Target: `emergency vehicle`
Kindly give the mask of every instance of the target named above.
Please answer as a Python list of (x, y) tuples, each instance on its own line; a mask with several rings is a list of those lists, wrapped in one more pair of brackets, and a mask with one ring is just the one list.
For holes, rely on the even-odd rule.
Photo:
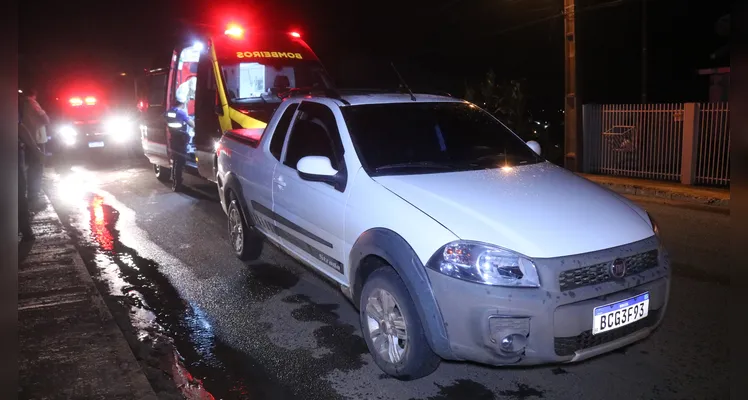
[(68, 84), (69, 88), (63, 89), (51, 107), (52, 123), (47, 132), (55, 152), (62, 154), (70, 154), (74, 156), (81, 156), (89, 152), (97, 153), (102, 151), (129, 152), (137, 139), (136, 112), (125, 105), (133, 103), (132, 98), (129, 98), (127, 90), (123, 90), (122, 82), (111, 79), (104, 81), (83, 84), (78, 82)]
[(233, 23), (220, 34), (210, 35), (206, 41), (197, 41), (176, 49), (172, 55), (170, 67), (146, 71), (145, 84), (138, 105), (142, 115), (140, 127), (143, 152), (152, 164), (158, 179), (168, 180), (171, 158), (168, 136), (169, 130), (183, 127), (169, 127), (168, 111), (177, 104), (177, 99), (186, 100), (186, 108), (195, 125), (187, 156), (186, 169), (215, 183), (216, 148), (218, 140), (225, 134), (240, 140), (252, 140), (257, 128), (264, 128), (283, 99), (295, 93), (332, 88), (332, 82), (320, 61), (298, 32), (277, 32), (248, 29)]

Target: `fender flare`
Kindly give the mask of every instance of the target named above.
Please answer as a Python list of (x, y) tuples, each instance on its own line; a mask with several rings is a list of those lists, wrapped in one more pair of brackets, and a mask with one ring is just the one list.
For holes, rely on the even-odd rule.
[(393, 231), (383, 228), (374, 228), (363, 233), (357, 240), (351, 250), (349, 259), (351, 268), (350, 272), (352, 300), (357, 308), (359, 307), (361, 291), (363, 286), (363, 280), (359, 273), (359, 268), (363, 260), (369, 256), (376, 256), (386, 261), (398, 274), (404, 283), (415, 305), (419, 317), (423, 326), (428, 343), (436, 354), (445, 359), (455, 359), (451, 349), (445, 324), (424, 266), (415, 252), (402, 237)]
[(254, 220), (250, 216), (250, 210), (244, 197), (240, 181), (233, 172), (230, 172), (225, 175), (225, 182), (223, 186), (223, 196), (226, 202), (226, 213), (228, 210), (228, 193), (230, 189), (236, 194), (245, 222), (249, 226), (254, 226)]

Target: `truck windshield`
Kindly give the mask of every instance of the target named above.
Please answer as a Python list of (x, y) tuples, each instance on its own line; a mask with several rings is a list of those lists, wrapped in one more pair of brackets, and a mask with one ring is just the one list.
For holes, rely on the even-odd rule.
[(228, 63), (224, 61), (221, 68), (226, 85), (226, 93), (230, 104), (265, 103), (269, 102), (280, 103), (282, 95), (289, 93), (293, 89), (308, 89), (329, 87), (329, 81), (321, 65), (317, 61), (297, 60), (263, 60)]
[(470, 104), (457, 102), (434, 102), (430, 103), (407, 103), (358, 105), (341, 108), (356, 150), (367, 172), (372, 176), (446, 172), (518, 166), (544, 161), (509, 129), (488, 113)]

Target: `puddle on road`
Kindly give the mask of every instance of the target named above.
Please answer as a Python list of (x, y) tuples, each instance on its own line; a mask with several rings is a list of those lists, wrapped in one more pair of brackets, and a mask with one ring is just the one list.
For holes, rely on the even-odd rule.
[(248, 275), (244, 283), (247, 290), (249, 299), (254, 302), (263, 302), (273, 297), (285, 289), (290, 289), (298, 283), (299, 277), (289, 270), (265, 263), (255, 263), (248, 266)]
[(515, 382), (517, 389), (515, 390), (505, 390), (499, 391), (499, 395), (505, 396), (511, 399), (523, 400), (533, 398), (543, 398), (545, 393), (542, 391), (523, 383)]
[(141, 257), (138, 252), (122, 243), (116, 225), (120, 213), (104, 202), (102, 196), (90, 194), (87, 200), (87, 216), (84, 212), (80, 221), (70, 214), (71, 233), (78, 242), (80, 252), (87, 264), (94, 264), (99, 281), (107, 284), (110, 295), (119, 299), (120, 303), (129, 308), (130, 322), (135, 329), (138, 339), (143, 342), (167, 341), (173, 343), (173, 353), (169, 356), (170, 374), (186, 399), (248, 398), (249, 392), (245, 389), (256, 387), (258, 383), (246, 381), (245, 377), (253, 375), (235, 375), (221, 360), (220, 352), (230, 353), (234, 351), (217, 341), (211, 325), (202, 309), (181, 299), (180, 295), (159, 270), (158, 264), (151, 260)]
[(436, 384), (440, 389), (438, 394), (425, 400), (447, 400), (460, 398), (460, 399), (483, 400), (494, 400), (495, 396), (492, 391), (483, 385), (474, 381), (467, 379), (458, 379), (453, 384), (444, 386)]
[[(167, 341), (173, 344), (173, 354), (168, 355), (170, 367), (162, 368), (171, 376), (187, 399), (232, 398), (267, 399), (335, 399), (341, 397), (323, 377), (335, 370), (348, 371), (359, 369), (366, 364), (361, 357), (368, 353), (364, 340), (357, 333), (357, 328), (338, 320), (337, 305), (319, 305), (302, 295), (283, 299), (288, 303), (300, 304), (299, 308), (292, 311), (292, 317), (299, 321), (323, 323), (313, 331), (317, 346), (325, 350), (324, 354), (309, 348), (286, 349), (273, 342), (260, 327), (244, 334), (251, 343), (249, 353), (260, 358), (255, 359), (219, 340), (205, 311), (196, 304), (184, 301), (156, 261), (141, 256), (135, 249), (123, 243), (122, 236), (127, 235), (125, 242), (141, 246), (152, 246), (145, 238), (133, 237), (133, 232), (119, 232), (117, 224), (122, 215), (106, 201), (112, 197), (104, 192), (86, 193), (64, 222), (77, 243), (84, 260), (101, 285), (106, 285), (110, 295), (129, 310), (129, 324), (135, 328), (137, 338), (146, 345)], [(249, 265), (242, 289), (252, 303), (260, 303), (298, 284), (299, 278), (293, 271), (274, 265)], [(130, 217), (124, 227), (129, 230)]]
[(314, 331), (314, 336), (320, 346), (329, 350), (327, 357), (340, 371), (347, 371), (359, 369), (365, 365), (361, 356), (369, 353), (365, 340), (357, 334), (358, 328), (348, 324), (340, 323), (338, 314), (334, 311), (340, 306), (336, 304), (317, 304), (313, 302), (305, 295), (293, 295), (282, 299), (286, 303), (304, 304), (300, 307), (292, 311), (292, 317), (297, 320), (306, 322), (313, 321), (323, 323), (323, 325)]

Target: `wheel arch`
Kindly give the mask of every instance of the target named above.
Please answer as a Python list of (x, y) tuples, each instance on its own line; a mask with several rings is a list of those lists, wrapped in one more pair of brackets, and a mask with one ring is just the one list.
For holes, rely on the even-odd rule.
[(403, 281), (414, 303), (428, 341), (433, 351), (441, 357), (447, 359), (455, 359), (451, 350), (445, 325), (424, 266), (417, 255), (404, 238), (395, 232), (385, 228), (374, 228), (363, 233), (354, 244), (350, 253), (351, 298), (355, 306), (359, 308), (362, 289), (367, 277), (375, 270), (386, 264), (393, 268)]
[(228, 205), (230, 201), (229, 193), (234, 192), (236, 196), (242, 212), (245, 222), (249, 226), (253, 226), (254, 222), (252, 218), (250, 218), (250, 211), (244, 197), (241, 184), (235, 173), (230, 172), (225, 175), (225, 182), (222, 187), (223, 195), (226, 202), (226, 212), (228, 209)]

